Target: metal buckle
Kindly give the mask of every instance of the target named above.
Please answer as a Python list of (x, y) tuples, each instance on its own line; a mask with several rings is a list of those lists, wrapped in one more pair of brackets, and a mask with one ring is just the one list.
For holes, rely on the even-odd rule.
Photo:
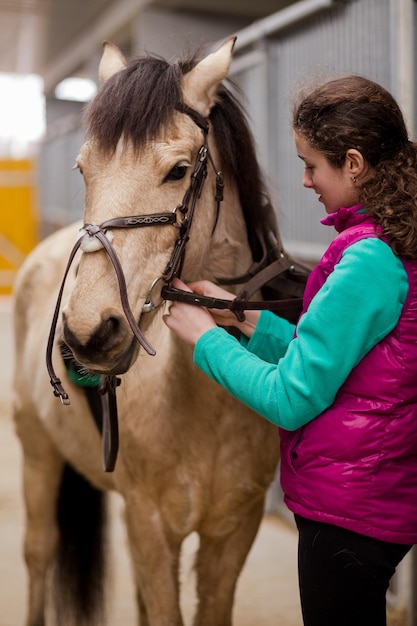
[(142, 313), (147, 313), (152, 312), (157, 309), (160, 308), (165, 301), (162, 297), (159, 303), (156, 305), (152, 299), (152, 294), (153, 290), (159, 281), (166, 282), (162, 277), (157, 277), (159, 278), (154, 279), (149, 289), (144, 303), (142, 309)]

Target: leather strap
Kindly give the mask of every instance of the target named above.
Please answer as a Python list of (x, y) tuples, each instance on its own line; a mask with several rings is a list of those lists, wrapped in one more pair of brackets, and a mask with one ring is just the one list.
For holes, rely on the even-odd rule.
[(203, 117), (199, 112), (185, 104), (181, 102), (176, 105), (176, 110), (186, 115), (202, 130), (205, 135), (207, 135), (209, 130), (209, 126), (207, 118)]
[(102, 223), (99, 227), (103, 230), (114, 228), (135, 228), (147, 226), (176, 224), (177, 219), (176, 212), (173, 211), (170, 213), (165, 212), (161, 213), (156, 213), (148, 215), (140, 215), (110, 219)]
[(180, 302), (214, 309), (231, 310), (240, 322), (245, 320), (243, 310), (262, 310), (283, 311), (290, 308), (302, 305), (304, 288), (304, 282), (286, 281), (286, 285), (295, 297), (276, 300), (258, 301), (250, 301), (249, 298), (256, 292), (272, 280), (280, 277), (286, 272), (290, 272), (295, 278), (299, 277), (301, 279), (305, 276), (304, 272), (297, 271), (294, 263), (287, 257), (283, 256), (270, 264), (252, 277), (245, 287), (235, 298), (231, 300), (204, 296), (175, 288), (169, 285), (163, 287), (161, 293), (162, 297), (167, 300)]
[(101, 396), (102, 416), (102, 458), (104, 472), (113, 472), (117, 458), (119, 443), (118, 420), (118, 416), (116, 394), (116, 389), (121, 383), (120, 378), (113, 376), (108, 377), (104, 377), (98, 390)]

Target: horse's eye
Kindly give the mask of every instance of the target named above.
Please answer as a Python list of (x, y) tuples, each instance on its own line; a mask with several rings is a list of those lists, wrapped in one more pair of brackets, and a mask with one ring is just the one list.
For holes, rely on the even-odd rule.
[(185, 176), (187, 169), (188, 168), (184, 165), (180, 165), (176, 164), (170, 171), (165, 178), (164, 182), (175, 180), (181, 180)]

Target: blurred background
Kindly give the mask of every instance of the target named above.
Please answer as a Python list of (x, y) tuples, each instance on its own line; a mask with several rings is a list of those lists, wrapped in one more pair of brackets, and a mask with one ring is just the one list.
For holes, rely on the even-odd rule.
[[(298, 90), (307, 84), (348, 73), (362, 74), (384, 85), (397, 99), (405, 115), (412, 138), (417, 127), (416, 74), (417, 0), (19, 0), (0, 0), (0, 295), (9, 296), (17, 270), (30, 250), (46, 235), (82, 216), (84, 197), (82, 178), (72, 167), (83, 140), (82, 117), (84, 107), (97, 91), (97, 71), (104, 39), (118, 45), (127, 57), (148, 53), (173, 59), (201, 44), (209, 51), (232, 35), (238, 35), (231, 75), (241, 89), (243, 101), (257, 145), (259, 158), (276, 211), (284, 244), (288, 251), (307, 261), (317, 261), (333, 234), (320, 226), (321, 209), (314, 196), (302, 187), (302, 167), (294, 151), (290, 126), (291, 103)], [(404, 563), (396, 576), (389, 596), (391, 607), (397, 607), (409, 626), (417, 626), (416, 559), (414, 555)], [(269, 503), (270, 509), (285, 516), (278, 501)]]

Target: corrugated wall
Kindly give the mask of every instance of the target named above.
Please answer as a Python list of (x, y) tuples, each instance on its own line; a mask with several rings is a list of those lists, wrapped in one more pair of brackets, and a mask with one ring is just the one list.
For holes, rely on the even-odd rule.
[(267, 174), (267, 179), (278, 214), (282, 235), (289, 250), (307, 258), (317, 259), (334, 234), (319, 224), (324, 209), (312, 191), (302, 188), (303, 167), (294, 150), (291, 128), (291, 107), (293, 99), (301, 88), (322, 80), (349, 73), (358, 73), (377, 81), (393, 92), (391, 69), (392, 50), (391, 41), (390, 0), (352, 0), (348, 2), (338, 2), (329, 8), (293, 26), (264, 38), (260, 38), (250, 51), (238, 51), (233, 69), (234, 77), (244, 90), (255, 136), (260, 148), (259, 153)]
[(39, 195), (41, 210), (41, 237), (45, 236), (57, 229), (81, 218), (84, 205), (84, 183), (79, 171), (74, 169), (75, 161), (83, 141), (83, 131), (78, 128), (69, 130), (64, 134), (58, 135), (44, 142), (39, 160), (38, 182), (39, 186)]

